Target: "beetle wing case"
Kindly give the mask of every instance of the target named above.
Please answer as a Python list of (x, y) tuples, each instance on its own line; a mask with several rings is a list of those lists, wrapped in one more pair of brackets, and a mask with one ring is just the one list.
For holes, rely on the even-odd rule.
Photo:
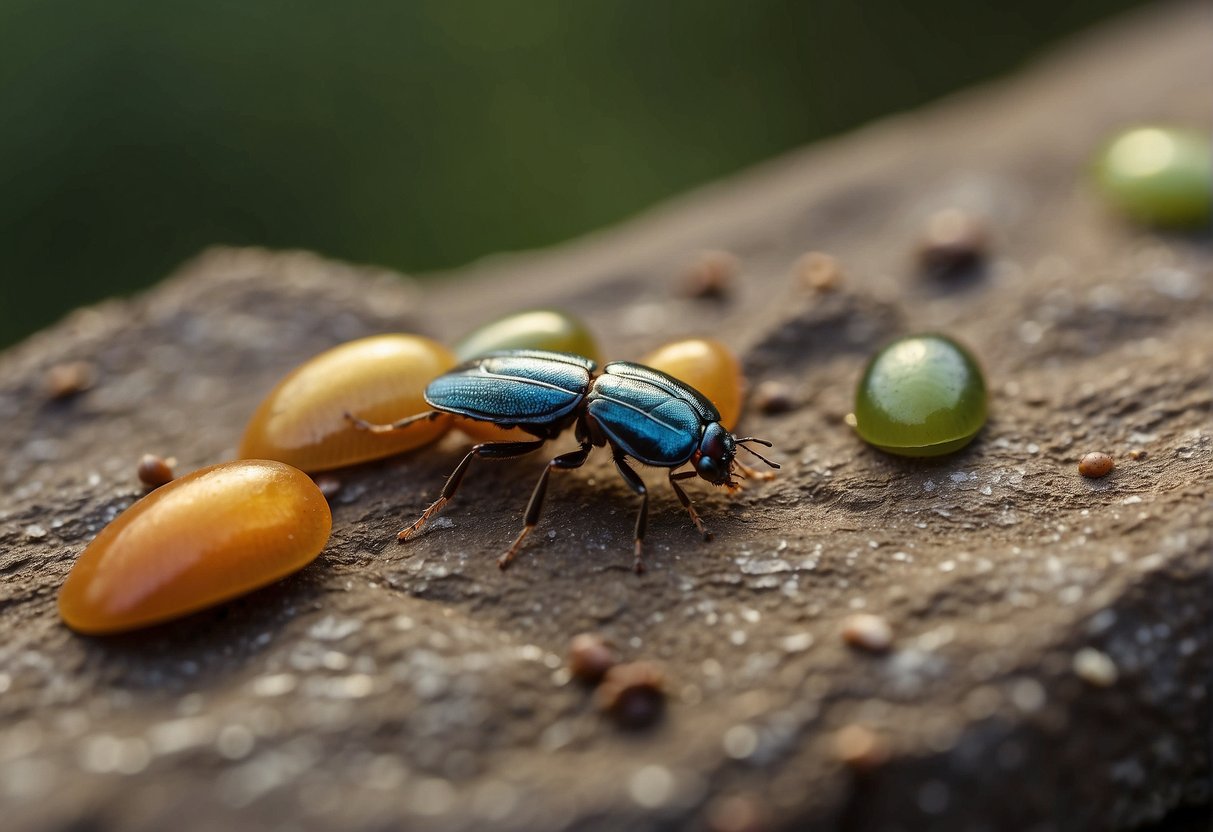
[(432, 381), (425, 390), (426, 401), (436, 409), (502, 425), (548, 424), (562, 419), (575, 411), (585, 398), (596, 365), (588, 359), (569, 354), (539, 351), (505, 351), (488, 355), (465, 363)]
[(675, 467), (689, 460), (698, 446), (706, 418), (715, 421), (719, 418), (713, 406), (698, 393), (659, 371), (626, 362), (616, 362), (606, 366), (603, 375), (597, 378), (587, 398), (587, 409), (593, 424), (622, 452), (644, 464), (662, 467)]

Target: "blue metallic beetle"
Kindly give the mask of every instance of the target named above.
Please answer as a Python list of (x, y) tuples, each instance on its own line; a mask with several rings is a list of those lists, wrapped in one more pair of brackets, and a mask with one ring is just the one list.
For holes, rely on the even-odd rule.
[[(433, 410), (381, 426), (346, 415), (358, 428), (378, 433), (397, 431), (416, 422), (449, 413), (520, 430), (537, 437), (535, 441), (479, 443), (471, 449), (448, 478), (439, 498), (409, 527), (398, 534), (399, 541), (411, 539), (454, 496), (473, 458), (497, 459), (512, 458), (532, 453), (573, 425), (580, 449), (554, 457), (543, 471), (527, 506), (523, 529), (497, 564), (504, 570), (539, 520), (551, 471), (583, 466), (593, 447), (610, 446), (617, 469), (630, 488), (643, 498), (635, 528), (635, 571), (644, 572), (642, 551), (647, 522), (648, 494), (644, 482), (626, 461), (629, 457), (644, 465), (668, 468), (671, 487), (705, 540), (711, 537), (678, 480), (699, 476), (714, 484), (737, 488), (733, 473), (750, 471), (733, 457), (740, 446), (773, 468), (780, 467), (751, 449), (745, 443), (771, 444), (755, 437), (736, 438), (721, 425), (718, 409), (697, 390), (658, 370), (630, 362), (607, 363), (601, 375), (595, 376), (596, 363), (578, 355), (534, 350), (494, 352), (465, 363), (429, 383), (424, 397)], [(694, 470), (674, 472), (689, 462)]]

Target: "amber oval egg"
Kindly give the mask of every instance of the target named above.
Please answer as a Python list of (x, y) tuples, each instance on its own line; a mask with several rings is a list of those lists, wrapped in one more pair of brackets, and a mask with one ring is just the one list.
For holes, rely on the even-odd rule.
[(662, 371), (692, 386), (714, 403), (721, 415), (721, 424), (731, 431), (739, 420), (745, 393), (746, 383), (738, 357), (726, 346), (712, 339), (694, 338), (669, 343), (644, 356), (639, 363)]
[(307, 475), (291, 466), (268, 460), (244, 460), (207, 467), (165, 485), (137, 502), (101, 531), (79, 557), (58, 594), (58, 612), (70, 628), (84, 634), (115, 633), (166, 621), (236, 597), (301, 569), (322, 552), (331, 531), (331, 514), (324, 496)]
[[(598, 346), (588, 327), (580, 320), (568, 313), (553, 309), (533, 309), (512, 314), (483, 325), (465, 336), (456, 344), (454, 350), (459, 360), (464, 361), (498, 350), (534, 349), (573, 353), (590, 359), (601, 364)], [(491, 423), (459, 418), (455, 423), (459, 430), (479, 441), (529, 441), (535, 438), (519, 429), (503, 429)]]
[(379, 434), (358, 430), (344, 417), (347, 412), (373, 423), (386, 423), (429, 410), (423, 394), (429, 382), (455, 365), (455, 356), (441, 344), (417, 335), (391, 334), (365, 338), (340, 345), (309, 360), (285, 377), (259, 405), (247, 426), (239, 452), (242, 458), (275, 459), (312, 473), (390, 456), (428, 444), (443, 435), (452, 423), (449, 416), (420, 421), (400, 432)]

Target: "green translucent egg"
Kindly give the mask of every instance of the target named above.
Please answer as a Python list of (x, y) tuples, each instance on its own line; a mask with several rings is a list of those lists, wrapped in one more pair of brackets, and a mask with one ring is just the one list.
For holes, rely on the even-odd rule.
[(568, 313), (549, 309), (538, 309), (515, 313), (482, 326), (468, 334), (456, 344), (454, 350), (459, 360), (464, 361), (498, 350), (536, 349), (575, 353), (600, 363), (598, 347), (588, 328), (579, 320)]
[(1128, 215), (1141, 222), (1174, 227), (1192, 227), (1207, 226), (1213, 216), (1213, 146), (1208, 135), (1200, 131), (1180, 128), (1146, 126), (1125, 131), (1112, 140), (1103, 151), (1097, 162), (1097, 180), (1107, 198)]
[(986, 388), (980, 368), (971, 354), (950, 338), (935, 333), (901, 338), (883, 349), (868, 364), (856, 393), (854, 412), (856, 430), (862, 439), (883, 451), (906, 456), (936, 456), (959, 450), (974, 438), (986, 421)]

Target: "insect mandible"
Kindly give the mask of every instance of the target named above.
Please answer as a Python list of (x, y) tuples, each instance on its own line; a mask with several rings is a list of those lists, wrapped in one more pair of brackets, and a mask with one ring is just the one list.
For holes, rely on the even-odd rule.
[[(467, 453), (448, 478), (439, 497), (397, 538), (403, 542), (415, 536), (454, 496), (473, 459), (507, 459), (532, 453), (573, 425), (579, 448), (550, 459), (533, 490), (524, 518), (524, 527), (498, 562), (499, 568), (507, 568), (540, 518), (551, 471), (576, 469), (585, 463), (593, 447), (610, 446), (618, 473), (642, 500), (634, 532), (634, 571), (644, 572), (643, 547), (648, 515), (648, 489), (627, 460), (669, 469), (668, 478), (674, 492), (705, 540), (712, 538), (679, 481), (698, 476), (715, 485), (738, 488), (734, 473), (754, 473), (734, 458), (739, 446), (776, 470), (781, 467), (747, 446), (753, 442), (770, 448), (772, 443), (752, 437), (737, 438), (721, 425), (717, 408), (695, 389), (658, 370), (630, 362), (610, 362), (597, 377), (595, 362), (572, 354), (532, 350), (497, 351), (464, 363), (433, 380), (425, 389), (425, 400), (434, 409), (390, 424), (373, 424), (346, 414), (357, 428), (382, 434), (403, 429), (416, 422), (450, 413), (508, 428), (516, 427), (537, 438), (533, 441), (478, 443)], [(675, 473), (688, 462), (692, 469)]]

